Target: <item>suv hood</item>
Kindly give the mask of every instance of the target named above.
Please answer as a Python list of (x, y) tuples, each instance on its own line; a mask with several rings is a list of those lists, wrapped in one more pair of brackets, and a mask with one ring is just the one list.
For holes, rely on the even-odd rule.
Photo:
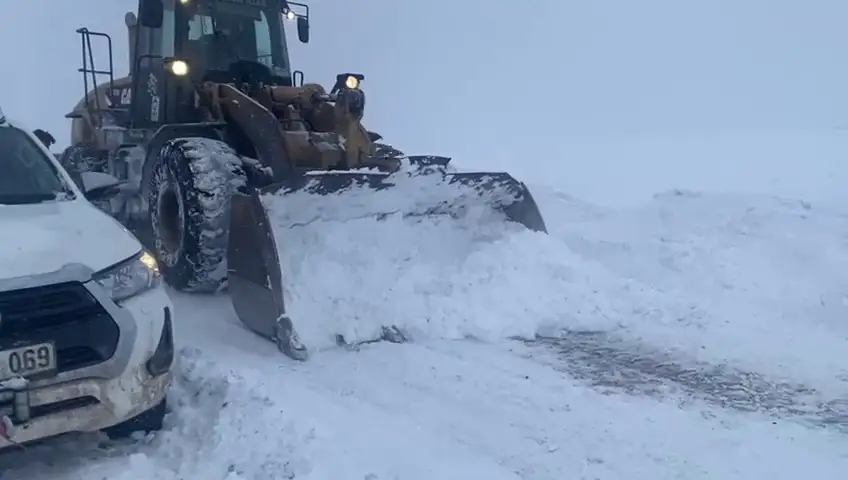
[(0, 278), (10, 278), (48, 273), (58, 270), (67, 264), (80, 263), (97, 272), (139, 253), (142, 246), (135, 237), (115, 220), (83, 199), (26, 205), (0, 205)]

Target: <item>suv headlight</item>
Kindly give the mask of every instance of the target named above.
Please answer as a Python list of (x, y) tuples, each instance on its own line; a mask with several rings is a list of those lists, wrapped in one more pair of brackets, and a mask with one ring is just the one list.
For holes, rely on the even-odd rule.
[(93, 279), (110, 294), (113, 301), (118, 302), (134, 296), (159, 285), (161, 281), (161, 277), (155, 257), (149, 253), (144, 251), (130, 259), (94, 275)]

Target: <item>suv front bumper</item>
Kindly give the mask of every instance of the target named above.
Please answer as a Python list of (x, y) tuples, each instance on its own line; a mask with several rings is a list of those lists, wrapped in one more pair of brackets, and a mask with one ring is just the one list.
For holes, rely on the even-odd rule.
[[(157, 406), (163, 401), (172, 382), (173, 344), (172, 319), (173, 305), (162, 287), (153, 289), (116, 305), (94, 282), (86, 282), (85, 287), (101, 304), (120, 328), (120, 336), (114, 355), (106, 361), (74, 370), (63, 371), (52, 377), (34, 380), (19, 388), (0, 389), (0, 415), (3, 419), (0, 431), (0, 451), (7, 447), (71, 432), (89, 432), (101, 430), (126, 421)], [(158, 359), (157, 368), (151, 368), (151, 358)]]

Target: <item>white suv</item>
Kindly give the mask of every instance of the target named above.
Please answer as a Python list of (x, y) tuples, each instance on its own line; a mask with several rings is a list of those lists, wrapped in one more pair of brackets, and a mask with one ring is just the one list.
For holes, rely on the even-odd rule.
[(118, 182), (103, 181), (102, 174), (85, 175), (76, 180), (89, 187), (84, 194), (44, 145), (29, 131), (0, 113), (0, 319), (0, 449), (68, 432), (104, 430), (112, 436), (124, 436), (136, 431), (149, 431), (161, 428), (174, 358), (172, 321), (173, 307), (163, 287), (155, 259), (144, 250), (137, 239), (113, 219), (95, 207), (85, 198), (100, 195)]

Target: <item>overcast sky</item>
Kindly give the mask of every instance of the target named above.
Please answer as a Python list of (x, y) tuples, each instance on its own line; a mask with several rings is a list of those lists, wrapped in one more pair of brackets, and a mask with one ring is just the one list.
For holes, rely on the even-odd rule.
[[(336, 72), (357, 71), (366, 74), (366, 123), (407, 150), (460, 154), (482, 151), (497, 157), (554, 153), (562, 135), (613, 132), (661, 132), (719, 130), (829, 129), (848, 126), (848, 0), (541, 0), (529, 1), (457, 0), (442, 2), (383, 0), (316, 0), (311, 2), (313, 43), (291, 45), (295, 66), (305, 70), (309, 80), (331, 83)], [(135, 6), (135, 0), (8, 0), (0, 2), (0, 47), (5, 65), (0, 82), (0, 101), (9, 114), (54, 131), (61, 143), (67, 141), (69, 121), (62, 118), (83, 93), (79, 68), (79, 40), (74, 30), (83, 25), (114, 34), (119, 71), (126, 71), (124, 13)]]

